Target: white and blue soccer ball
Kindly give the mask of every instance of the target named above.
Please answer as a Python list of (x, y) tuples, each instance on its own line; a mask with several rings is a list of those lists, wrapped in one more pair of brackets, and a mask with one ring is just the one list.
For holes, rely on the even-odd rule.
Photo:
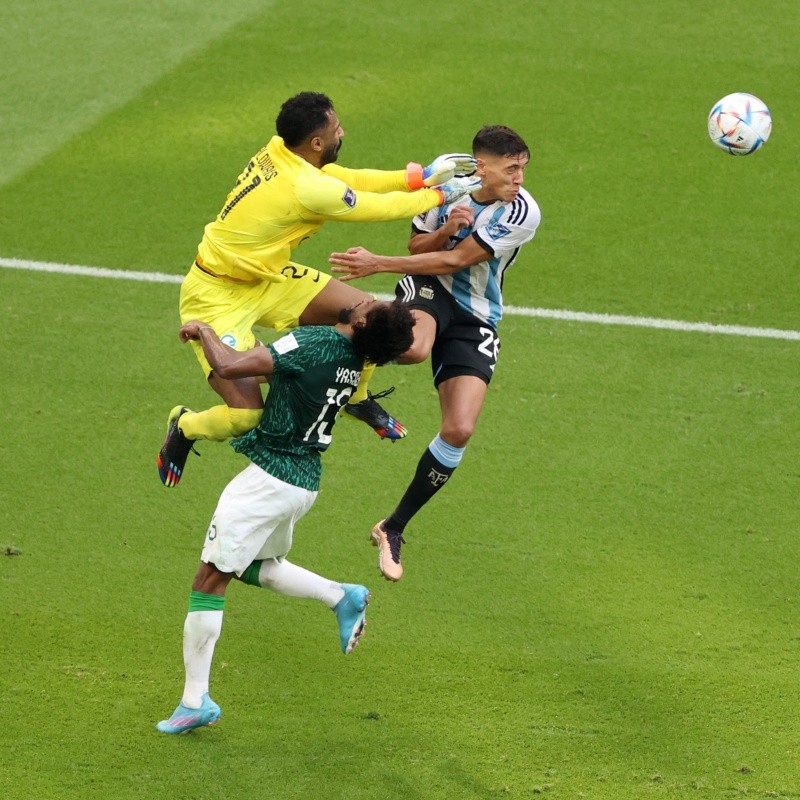
[(737, 92), (725, 96), (714, 105), (708, 117), (708, 132), (713, 143), (732, 155), (748, 155), (759, 149), (769, 138), (772, 127), (772, 121), (769, 109), (763, 101), (748, 93)]

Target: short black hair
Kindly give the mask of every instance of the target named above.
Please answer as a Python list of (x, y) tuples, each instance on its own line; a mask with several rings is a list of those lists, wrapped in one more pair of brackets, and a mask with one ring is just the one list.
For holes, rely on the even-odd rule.
[(475, 136), (472, 144), (473, 154), (486, 153), (499, 156), (513, 156), (524, 155), (530, 158), (530, 150), (521, 136), (509, 127), (500, 125), (488, 125), (481, 128)]
[(382, 303), (374, 306), (367, 312), (364, 325), (355, 328), (352, 338), (352, 345), (357, 355), (379, 366), (387, 363), (397, 358), (409, 348), (413, 342), (413, 328), (415, 321), (408, 307), (397, 299), (389, 303)]
[(313, 92), (302, 92), (286, 100), (282, 105), (276, 120), (276, 131), (288, 147), (296, 147), (309, 138), (313, 133), (326, 125), (328, 121), (328, 114), (333, 111), (333, 104), (330, 98), (325, 94)]

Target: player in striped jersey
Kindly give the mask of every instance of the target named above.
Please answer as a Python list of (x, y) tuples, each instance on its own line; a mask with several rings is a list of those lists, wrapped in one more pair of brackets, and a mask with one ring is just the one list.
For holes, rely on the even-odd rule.
[(419, 510), (447, 481), (461, 461), (478, 419), (497, 360), (500, 344), (497, 327), (502, 315), (502, 289), (504, 277), (524, 245), (532, 239), (542, 218), (537, 203), (522, 186), (525, 169), (530, 159), (529, 148), (519, 134), (504, 126), (484, 126), (472, 142), (482, 186), (466, 197), (414, 217), (409, 249), (412, 255), (398, 257), (375, 255), (361, 247), (331, 255), (330, 261), (344, 282), (381, 272), (404, 273), (395, 293), (412, 308), (416, 321), (413, 346), (397, 361), (416, 364), (431, 356), (434, 384), (439, 392), (442, 417), (441, 429), (420, 458), (416, 473), (394, 512), (374, 526), (370, 537), (379, 550), (379, 569), (388, 580), (399, 581), (403, 573), (400, 552), (406, 525)]

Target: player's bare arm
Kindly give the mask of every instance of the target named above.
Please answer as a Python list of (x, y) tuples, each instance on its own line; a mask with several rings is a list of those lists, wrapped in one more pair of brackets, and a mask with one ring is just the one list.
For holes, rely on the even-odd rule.
[(444, 275), (454, 273), (485, 260), (488, 252), (470, 236), (452, 250), (447, 251), (425, 252), (407, 256), (384, 256), (374, 254), (362, 247), (349, 248), (345, 253), (332, 253), (328, 262), (337, 266), (332, 267), (331, 272), (342, 274), (340, 280), (348, 281), (384, 272), (412, 275)]
[(206, 357), (214, 372), (218, 377), (228, 380), (246, 377), (271, 376), (274, 364), (270, 350), (260, 344), (251, 349), (241, 352), (235, 350), (224, 344), (210, 325), (200, 321), (194, 320), (184, 324), (178, 333), (182, 341), (196, 340), (200, 342)]
[(422, 232), (412, 235), (408, 245), (409, 252), (413, 254), (443, 250), (453, 237), (457, 236), (461, 229), (472, 226), (474, 222), (474, 209), (470, 206), (454, 206), (451, 210), (446, 223), (433, 232)]

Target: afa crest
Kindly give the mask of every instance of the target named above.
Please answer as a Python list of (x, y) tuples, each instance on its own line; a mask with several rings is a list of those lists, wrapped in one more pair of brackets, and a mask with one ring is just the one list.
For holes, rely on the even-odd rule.
[(510, 229), (504, 225), (498, 222), (494, 222), (487, 226), (486, 231), (493, 240), (497, 240), (511, 233)]

